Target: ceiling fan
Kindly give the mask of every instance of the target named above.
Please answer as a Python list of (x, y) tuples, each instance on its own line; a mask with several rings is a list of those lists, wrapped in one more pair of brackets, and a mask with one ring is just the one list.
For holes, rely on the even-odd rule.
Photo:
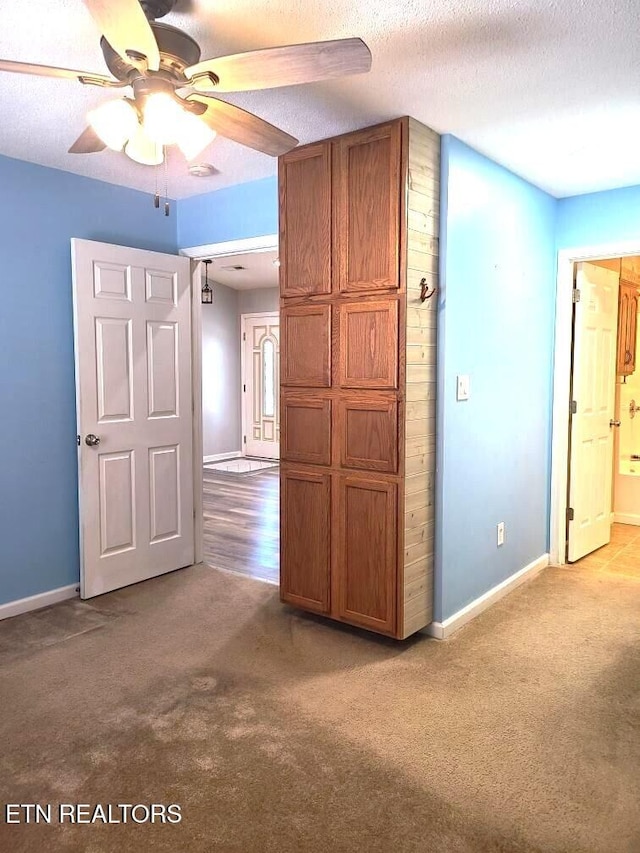
[(104, 103), (88, 115), (89, 125), (69, 149), (70, 153), (93, 153), (109, 148), (124, 152), (132, 159), (145, 165), (155, 165), (163, 162), (165, 145), (178, 145), (188, 161), (199, 154), (217, 134), (272, 156), (279, 156), (295, 147), (299, 140), (255, 115), (217, 98), (216, 94), (271, 88), (318, 81), (346, 75), (369, 72), (371, 65), (371, 52), (361, 39), (353, 38), (263, 49), (201, 61), (200, 47), (194, 39), (178, 28), (156, 22), (173, 9), (176, 0), (82, 0), (102, 33), (101, 47), (110, 76), (63, 68), (0, 59), (0, 71), (74, 79), (83, 84), (113, 89), (130, 89), (124, 96)]

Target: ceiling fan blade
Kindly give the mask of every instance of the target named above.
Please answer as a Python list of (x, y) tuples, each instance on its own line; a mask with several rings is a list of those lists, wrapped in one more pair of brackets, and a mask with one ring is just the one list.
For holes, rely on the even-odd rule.
[(96, 74), (89, 72), (50, 66), (4, 60), (0, 60), (0, 71), (35, 75), (39, 76), (63, 78), (80, 80), (95, 81), (99, 86), (100, 84), (107, 85), (118, 84), (118, 81), (104, 75)]
[(76, 140), (69, 149), (68, 153), (75, 154), (97, 153), (103, 150), (107, 147), (104, 142), (100, 139), (91, 126), (88, 126)]
[[(371, 54), (366, 44), (359, 38), (346, 39), (270, 48), (206, 60), (186, 69), (185, 74), (191, 81), (191, 85), (201, 91), (230, 92), (264, 89), (313, 82), (348, 75), (368, 72), (371, 67)], [(213, 87), (211, 80), (205, 76), (212, 72), (220, 82)], [(197, 80), (199, 74), (206, 75)]]
[(159, 49), (153, 32), (138, 0), (83, 0), (94, 20), (111, 47), (126, 61), (131, 61), (126, 51), (133, 51), (146, 57), (149, 70), (158, 70), (160, 61)]
[(294, 148), (298, 143), (297, 139), (256, 116), (238, 107), (214, 98), (195, 94), (186, 99), (193, 100), (205, 104), (207, 109), (199, 118), (204, 121), (207, 125), (222, 136), (259, 151), (274, 156), (279, 156)]

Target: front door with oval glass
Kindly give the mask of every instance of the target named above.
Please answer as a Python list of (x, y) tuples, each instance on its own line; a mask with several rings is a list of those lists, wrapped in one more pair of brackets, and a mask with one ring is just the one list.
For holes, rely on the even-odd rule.
[(246, 456), (274, 459), (279, 458), (280, 420), (279, 391), (279, 316), (277, 312), (242, 315), (243, 377), (243, 451)]

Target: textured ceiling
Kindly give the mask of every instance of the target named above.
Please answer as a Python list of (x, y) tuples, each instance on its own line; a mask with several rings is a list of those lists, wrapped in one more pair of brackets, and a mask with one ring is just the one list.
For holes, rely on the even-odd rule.
[[(217, 257), (213, 258), (209, 270), (209, 280), (237, 290), (244, 290), (268, 288), (277, 288), (279, 283), (279, 271), (274, 262), (277, 258), (277, 250), (271, 251), (258, 251)], [(242, 270), (228, 269), (235, 266), (243, 266)]]
[[(440, 132), (449, 132), (558, 197), (640, 182), (640, 43), (637, 0), (369, 0), (180, 0), (175, 11), (162, 20), (187, 30), (201, 45), (203, 58), (262, 47), (352, 36), (364, 37), (374, 55), (371, 74), (335, 81), (225, 97), (307, 142), (408, 113)], [(152, 192), (157, 170), (133, 164), (122, 154), (68, 155), (65, 151), (84, 127), (86, 110), (114, 95), (65, 80), (56, 80), (0, 73), (0, 153)], [(105, 72), (95, 27), (81, 0), (4, 0), (0, 5), (0, 58)], [(169, 165), (169, 195), (179, 198), (274, 174), (277, 161), (219, 138), (197, 159), (213, 163), (221, 173), (203, 180), (188, 175), (183, 158), (177, 153)]]

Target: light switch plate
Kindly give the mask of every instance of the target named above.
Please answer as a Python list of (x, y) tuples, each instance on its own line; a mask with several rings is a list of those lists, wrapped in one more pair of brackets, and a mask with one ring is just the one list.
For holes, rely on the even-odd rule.
[(459, 401), (468, 400), (470, 396), (470, 378), (468, 374), (462, 374), (457, 376), (457, 400)]

